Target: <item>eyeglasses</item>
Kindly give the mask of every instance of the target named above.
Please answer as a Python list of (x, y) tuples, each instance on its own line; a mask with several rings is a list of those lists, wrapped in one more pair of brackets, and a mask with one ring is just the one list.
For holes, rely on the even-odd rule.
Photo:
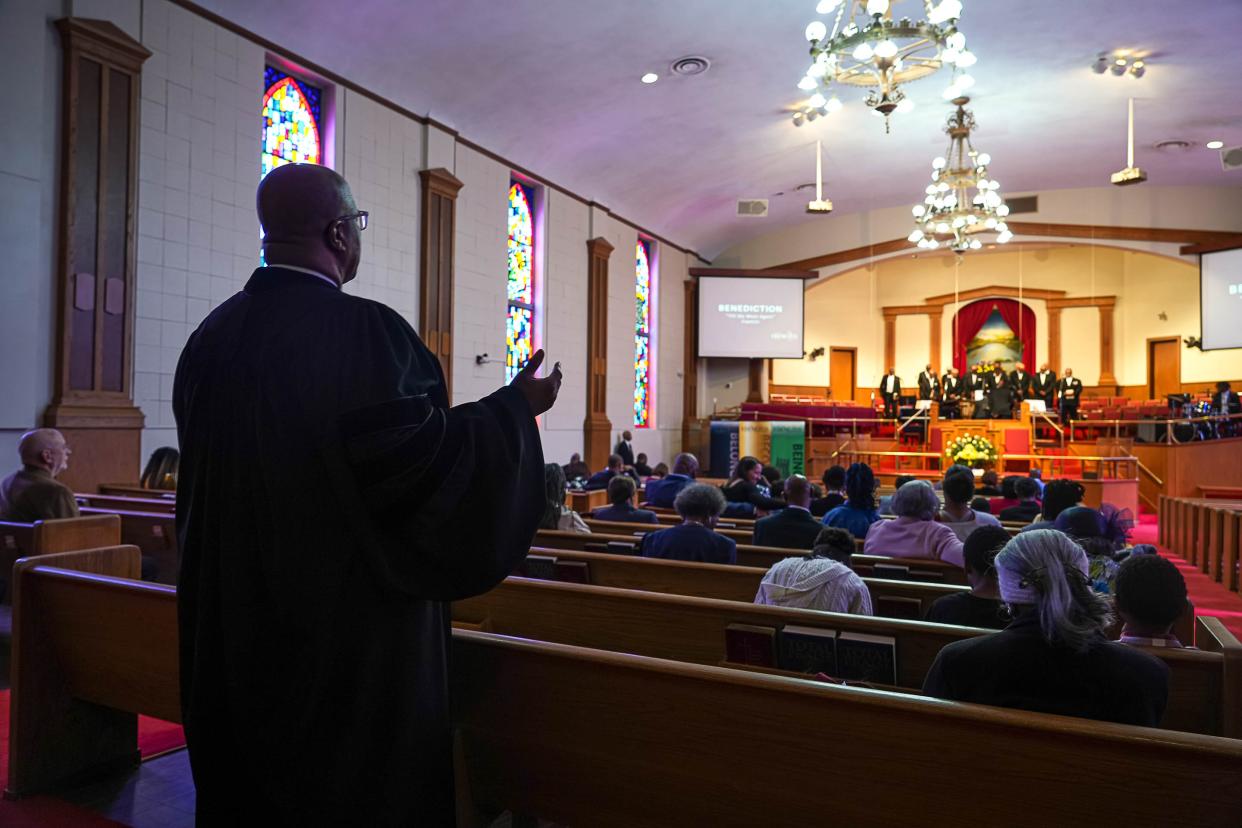
[(369, 213), (368, 211), (358, 211), (357, 213), (340, 216), (332, 221), (329, 226), (344, 221), (356, 221), (359, 232), (363, 231), (367, 228)]

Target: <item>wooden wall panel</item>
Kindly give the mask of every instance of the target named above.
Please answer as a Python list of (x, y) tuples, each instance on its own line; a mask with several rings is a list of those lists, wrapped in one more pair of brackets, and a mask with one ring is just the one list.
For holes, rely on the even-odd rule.
[(455, 206), (462, 182), (442, 167), (420, 170), (421, 192), (419, 336), (440, 361), (451, 400), (453, 350), (452, 332), (453, 328)]
[(587, 413), (584, 423), (584, 460), (593, 471), (604, 468), (611, 450), (611, 423), (607, 415), (607, 345), (608, 313), (608, 272), (609, 258), (614, 248), (604, 237), (597, 237), (586, 242), (588, 255), (587, 380)]

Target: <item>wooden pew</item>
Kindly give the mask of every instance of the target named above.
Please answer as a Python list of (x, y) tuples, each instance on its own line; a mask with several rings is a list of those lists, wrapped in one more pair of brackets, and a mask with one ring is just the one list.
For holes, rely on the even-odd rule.
[[(503, 634), (702, 664), (720, 665), (725, 663), (725, 630), (730, 623), (777, 627), (787, 624), (824, 627), (832, 630), (887, 636), (896, 639), (896, 687), (917, 692), (936, 655), (946, 644), (992, 631), (915, 621), (753, 605), (736, 602), (512, 577), (487, 594), (453, 603), (453, 619)], [(1237, 720), (1238, 699), (1229, 688), (1224, 651), (1235, 651), (1242, 657), (1242, 645), (1226, 630), (1201, 626), (1199, 636), (1218, 636), (1218, 651), (1153, 648), (1147, 650), (1168, 663), (1172, 671), (1169, 702), (1162, 726), (1168, 729), (1215, 735), (1242, 736), (1242, 732), (1224, 730)]]
[[(465, 631), (454, 629), (451, 679), (461, 826), (485, 826), (490, 815), (505, 810), (577, 825), (621, 826), (665, 824), (802, 826), (830, 815), (835, 824), (862, 826), (927, 823), (928, 815), (961, 812), (964, 791), (950, 781), (986, 770), (989, 783), (970, 790), (968, 806), (972, 820), (1021, 828), (1077, 824), (1085, 813), (1101, 828), (1141, 825), (1237, 826), (1237, 791), (1242, 788), (1242, 741), (976, 706)], [(22, 606), (37, 607), (42, 623), (22, 629), (23, 668), (14, 685), (8, 792), (14, 796), (48, 792), (73, 775), (136, 761), (136, 713), (179, 721), (175, 595), (171, 588), (34, 565), (21, 569)], [(832, 766), (832, 784), (800, 785), (796, 805), (774, 796), (813, 767)], [(1033, 779), (1056, 795), (1022, 797)]]
[(121, 542), (138, 546), (144, 555), (154, 559), (156, 566), (155, 582), (175, 585), (179, 572), (180, 558), (177, 542), (175, 515), (168, 513), (129, 511), (106, 508), (85, 507), (80, 510), (82, 514), (111, 514), (120, 516), (121, 526)]
[(87, 515), (82, 517), (37, 521), (31, 524), (7, 522), (0, 522), (0, 581), (6, 588), (0, 590), (0, 602), (9, 603), (7, 584), (14, 563), (20, 558), (81, 549), (112, 546), (121, 543), (121, 521), (117, 516)]
[(175, 510), (176, 503), (175, 499), (154, 497), (138, 497), (122, 495), (75, 493), (75, 497), (79, 505), (98, 509), (173, 514)]
[[(761, 568), (641, 558), (633, 556), (539, 548), (531, 548), (531, 554), (555, 557), (558, 562), (585, 563), (588, 583), (595, 585), (752, 603), (766, 570)], [(969, 591), (970, 587), (875, 578), (863, 578), (871, 595), (876, 616), (884, 617), (923, 618), (934, 601), (940, 597)], [(536, 577), (520, 570), (518, 574)]]
[[(665, 525), (596, 520), (587, 516), (584, 523), (595, 533), (621, 535), (632, 535), (643, 534), (664, 529), (669, 527)], [(714, 531), (741, 544), (750, 544), (753, 540), (753, 529), (744, 529), (717, 527)]]
[(176, 496), (175, 490), (143, 488), (139, 483), (105, 483), (98, 486), (99, 493), (145, 498), (158, 498), (175, 500)]
[[(860, 575), (871, 577), (890, 576), (907, 580), (931, 581), (948, 584), (966, 584), (965, 573), (961, 568), (936, 560), (896, 558), (855, 554), (850, 565)], [(639, 539), (633, 535), (589, 534), (540, 529), (533, 543), (546, 548), (601, 552), (613, 554), (636, 554)], [(799, 550), (738, 544), (737, 565), (769, 568), (781, 559), (807, 554)], [(876, 572), (877, 565), (888, 570), (888, 575)]]

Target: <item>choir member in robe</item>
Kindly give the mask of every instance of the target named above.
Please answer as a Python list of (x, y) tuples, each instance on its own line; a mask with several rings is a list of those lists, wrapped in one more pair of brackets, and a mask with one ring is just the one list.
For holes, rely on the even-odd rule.
[(358, 210), (345, 180), (325, 166), (279, 166), (262, 181), (257, 197), (265, 260), (243, 289), (212, 312), (189, 338), (175, 374), (174, 405), (181, 450), (177, 518), (182, 561), (178, 596), (182, 705), (201, 825), (265, 824), (444, 825), (454, 822), (454, 799), (448, 689), (450, 601), (482, 593), (501, 581), (525, 557), (543, 506), (543, 455), (535, 418), (554, 403), (561, 380), (559, 368), (537, 379), (540, 350), (511, 383), (479, 401), (450, 407), (441, 366), (407, 322), (391, 308), (340, 289), (356, 275), (367, 214)]

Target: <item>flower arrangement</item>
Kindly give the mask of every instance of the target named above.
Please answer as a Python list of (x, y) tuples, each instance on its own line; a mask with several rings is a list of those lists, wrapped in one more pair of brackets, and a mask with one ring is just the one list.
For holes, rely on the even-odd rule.
[(945, 452), (946, 457), (952, 462), (974, 468), (983, 468), (996, 462), (998, 455), (995, 445), (988, 439), (981, 435), (962, 435), (949, 442), (946, 447)]

